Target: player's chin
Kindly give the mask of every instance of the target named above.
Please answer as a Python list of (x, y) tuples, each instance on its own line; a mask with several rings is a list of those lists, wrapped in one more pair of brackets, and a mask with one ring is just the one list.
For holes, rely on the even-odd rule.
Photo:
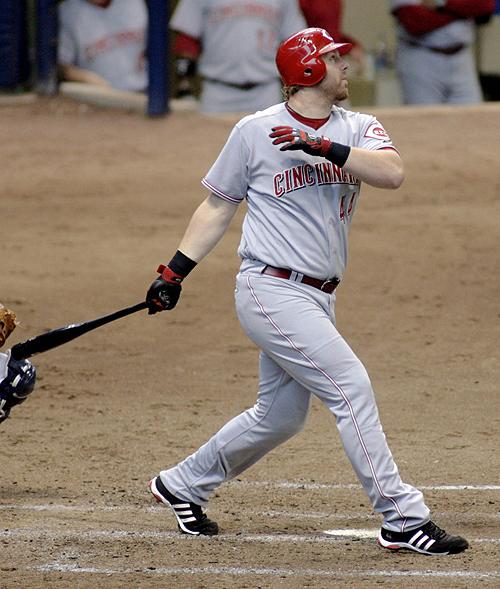
[(347, 86), (344, 88), (342, 88), (337, 91), (335, 99), (335, 102), (341, 102), (348, 99), (349, 97), (349, 92)]

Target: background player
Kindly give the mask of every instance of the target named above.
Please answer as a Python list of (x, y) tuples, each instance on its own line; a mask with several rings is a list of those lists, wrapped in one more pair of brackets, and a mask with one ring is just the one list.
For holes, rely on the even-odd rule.
[(405, 104), (423, 104), (446, 103), (463, 104), (482, 102), (482, 96), (472, 46), (474, 39), (475, 20), (490, 16), (495, 10), (495, 0), (391, 0), (391, 9), (398, 22), (397, 70), (402, 86)]
[(144, 91), (147, 87), (147, 80), (145, 52), (145, 41), (147, 25), (147, 12), (144, 0), (65, 0), (58, 6), (60, 26), (58, 56), (60, 73), (64, 80), (80, 82), (103, 86), (110, 86), (118, 90), (135, 91)]
[(170, 26), (177, 34), (173, 50), (176, 57), (176, 68), (179, 97), (193, 94), (192, 80), (197, 66), (202, 79), (200, 110), (205, 113), (236, 112), (250, 112), (267, 107), (281, 100), (281, 85), (274, 60), (278, 43), (306, 25), (296, 0), (254, 0), (245, 2), (240, 0), (180, 0), (170, 22)]
[(388, 549), (406, 548), (425, 554), (459, 553), (469, 546), (465, 539), (447, 534), (432, 522), (421, 492), (402, 481), (380, 425), (372, 387), (365, 368), (336, 329), (333, 309), (335, 290), (342, 278), (347, 260), (347, 239), (362, 181), (379, 188), (396, 189), (404, 179), (403, 164), (383, 126), (372, 116), (351, 112), (333, 105), (348, 97), (347, 64), (341, 56), (350, 50), (350, 44), (335, 43), (325, 30), (312, 28), (294, 35), (280, 46), (276, 58), (289, 100), (242, 119), (234, 128), (221, 153), (202, 183), (212, 192), (193, 215), (176, 254), (146, 292), (151, 313), (175, 307), (179, 297), (183, 278), (209, 253), (225, 232), (239, 204), (246, 198), (248, 207), (238, 254), (243, 258), (236, 284), (236, 306), (240, 323), (260, 350), (260, 384), (256, 405), (229, 421), (208, 442), (180, 463), (150, 480), (150, 488), (156, 499), (171, 507), (183, 533), (217, 535), (219, 527), (202, 512), (211, 494), (220, 484), (236, 476), (302, 429), (307, 416), (312, 393), (320, 399), (335, 417), (345, 451), (374, 508), (384, 518), (378, 542)]

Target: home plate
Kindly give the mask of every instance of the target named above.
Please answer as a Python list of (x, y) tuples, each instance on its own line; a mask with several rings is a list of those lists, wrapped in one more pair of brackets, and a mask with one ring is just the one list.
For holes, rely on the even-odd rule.
[(332, 529), (330, 530), (325, 530), (322, 532), (330, 536), (343, 537), (369, 538), (376, 538), (379, 530), (367, 529)]

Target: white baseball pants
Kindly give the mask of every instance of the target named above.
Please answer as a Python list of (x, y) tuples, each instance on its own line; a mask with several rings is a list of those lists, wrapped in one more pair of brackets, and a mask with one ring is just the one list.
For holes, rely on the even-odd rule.
[(346, 453), (375, 510), (383, 515), (383, 526), (390, 530), (400, 532), (420, 526), (429, 519), (429, 511), (419, 490), (402, 482), (381, 426), (371, 384), (365, 368), (336, 329), (332, 310), (334, 297), (310, 286), (261, 274), (262, 265), (256, 265), (237, 276), (236, 307), (240, 321), (247, 334), (262, 351), (260, 355), (260, 383), (256, 404), (230, 421), (196, 452), (174, 467), (159, 474), (170, 491), (183, 500), (204, 505), (213, 491), (222, 483), (240, 474), (274, 448), (300, 431), (305, 423), (312, 394), (316, 395), (333, 414)]

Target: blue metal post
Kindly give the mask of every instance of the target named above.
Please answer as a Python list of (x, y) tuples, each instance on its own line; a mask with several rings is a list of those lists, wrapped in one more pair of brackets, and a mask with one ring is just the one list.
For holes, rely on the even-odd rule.
[(53, 95), (57, 93), (58, 86), (57, 79), (57, 47), (58, 39), (57, 2), (54, 0), (36, 0), (36, 55), (37, 65), (36, 88), (40, 94)]
[(148, 4), (149, 8), (147, 49), (149, 73), (147, 115), (152, 116), (161, 116), (169, 113), (170, 82), (169, 65), (169, 35), (168, 24), (170, 13), (170, 0), (150, 0)]
[(0, 3), (0, 88), (13, 91), (19, 89), (20, 86), (28, 80), (30, 71), (28, 56), (27, 23), (26, 4), (25, 0), (2, 0)]

